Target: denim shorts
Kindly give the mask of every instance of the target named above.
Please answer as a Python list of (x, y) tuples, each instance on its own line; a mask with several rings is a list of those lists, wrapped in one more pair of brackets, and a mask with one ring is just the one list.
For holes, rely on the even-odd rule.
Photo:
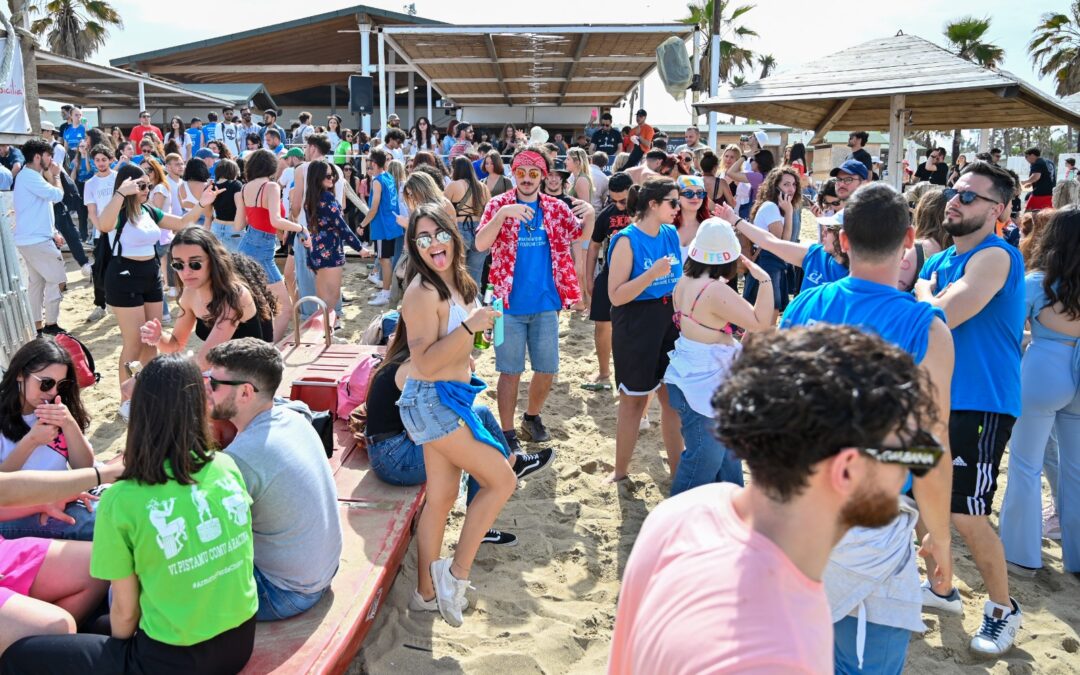
[(225, 248), (231, 252), (236, 252), (243, 236), (244, 232), (235, 230), (231, 224), (221, 222), (214, 220), (211, 225), (211, 231)]
[(409, 436), (413, 442), (419, 445), (438, 440), (466, 425), (460, 416), (442, 402), (435, 388), (435, 383), (411, 379), (407, 379), (405, 386), (397, 402), (402, 422)]
[(275, 235), (250, 227), (249, 226), (241, 239), (237, 251), (251, 258), (258, 263), (268, 277), (268, 283), (273, 284), (283, 281), (283, 277), (275, 262), (275, 254), (277, 247), (277, 239)]
[(526, 347), (533, 372), (547, 374), (556, 374), (559, 369), (559, 311), (552, 310), (533, 314), (518, 315), (504, 314), (504, 342), (495, 348), (497, 372), (510, 375), (519, 375), (525, 371)]
[(426, 481), (426, 473), (422, 446), (413, 442), (405, 431), (390, 437), (373, 443), (369, 438), (367, 450), (372, 471), (382, 480), (395, 486), (409, 486), (418, 485)]
[(300, 614), (308, 610), (316, 604), (324, 594), (326, 589), (311, 593), (305, 593), (281, 589), (268, 580), (259, 569), (254, 567), (254, 577), (256, 582), (258, 601), (258, 609), (256, 615), (256, 621), (273, 621), (286, 619)]

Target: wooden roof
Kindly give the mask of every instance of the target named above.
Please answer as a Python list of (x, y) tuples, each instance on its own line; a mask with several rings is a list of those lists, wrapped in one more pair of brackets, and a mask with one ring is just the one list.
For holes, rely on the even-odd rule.
[(696, 105), (699, 111), (715, 111), (817, 131), (818, 137), (833, 128), (888, 130), (891, 95), (905, 94), (904, 108), (910, 112), (906, 128), (918, 130), (1040, 126), (1060, 124), (1080, 125), (1080, 111), (1051, 97), (1006, 71), (982, 68), (918, 36), (900, 34), (892, 37), (874, 40), (852, 47), (786, 72), (735, 88), (730, 87)]
[(615, 106), (656, 64), (656, 48), (665, 40), (673, 36), (688, 38), (692, 30), (681, 24), (629, 25), (587, 25), (563, 25), (445, 25), (383, 26), (382, 31), (387, 42), (405, 62), (423, 75), (443, 97), (461, 105), (514, 105), (547, 106), (570, 105)]

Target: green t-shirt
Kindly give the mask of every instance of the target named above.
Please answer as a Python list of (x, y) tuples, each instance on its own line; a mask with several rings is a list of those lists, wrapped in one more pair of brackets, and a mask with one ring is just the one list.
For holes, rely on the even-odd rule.
[(140, 584), (141, 629), (152, 639), (179, 647), (199, 643), (242, 624), (255, 614), (258, 604), (254, 573), (250, 500), (240, 471), (230, 457), (220, 452), (194, 476), (195, 485), (182, 485), (173, 481), (159, 485), (147, 485), (131, 480), (122, 480), (104, 492), (98, 505), (90, 570), (93, 577), (112, 581), (136, 574)]

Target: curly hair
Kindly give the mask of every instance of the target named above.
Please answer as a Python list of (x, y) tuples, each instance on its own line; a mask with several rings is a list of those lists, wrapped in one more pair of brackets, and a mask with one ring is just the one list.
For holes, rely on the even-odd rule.
[(749, 220), (753, 220), (761, 206), (766, 202), (772, 202), (779, 205), (780, 195), (780, 183), (785, 175), (790, 176), (794, 179), (796, 188), (791, 201), (793, 209), (798, 210), (801, 204), (800, 176), (797, 171), (789, 167), (778, 167), (769, 172), (758, 189), (755, 202), (752, 208)]
[(1029, 270), (1034, 269), (1035, 257), (1035, 250), (1050, 219), (1056, 211), (1052, 209), (1042, 209), (1036, 212), (1025, 212), (1021, 218), (1019, 225), (1022, 235), (1019, 247), (1025, 263), (1025, 268)]
[(748, 464), (754, 482), (772, 499), (784, 503), (803, 492), (816, 465), (846, 448), (873, 447), (895, 430), (904, 444), (910, 443), (918, 430), (930, 429), (936, 418), (929, 376), (915, 364), (911, 354), (853, 326), (819, 324), (775, 333), (751, 333), (744, 342), (742, 353), (713, 397), (718, 439)]
[[(198, 226), (190, 226), (177, 233), (170, 245), (170, 251), (181, 245), (196, 245), (204, 251), (209, 269), (209, 281), (213, 297), (207, 305), (209, 315), (206, 319), (207, 325), (212, 325), (220, 318), (227, 315), (242, 317), (243, 311), (240, 288), (240, 280), (233, 264), (233, 258), (230, 253), (209, 230)], [(183, 285), (182, 280), (177, 280), (182, 289)], [(180, 308), (181, 316), (184, 310)]]
[(1080, 256), (1076, 255), (1080, 247), (1080, 207), (1072, 205), (1054, 211), (1041, 234), (1035, 241), (1035, 247), (1032, 259), (1032, 267), (1045, 273), (1043, 287), (1047, 300), (1047, 307), (1062, 303), (1065, 316), (1072, 321), (1080, 320)]
[(277, 315), (279, 307), (278, 300), (270, 290), (268, 276), (259, 263), (247, 255), (236, 252), (231, 252), (232, 266), (244, 285), (249, 289), (256, 307), (257, 316), (264, 320), (271, 320)]

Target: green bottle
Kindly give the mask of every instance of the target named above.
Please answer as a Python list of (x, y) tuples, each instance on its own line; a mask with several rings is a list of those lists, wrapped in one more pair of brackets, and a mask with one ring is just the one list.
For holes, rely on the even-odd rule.
[[(474, 339), (474, 348), (483, 350), (491, 347), (492, 343), (492, 335), (490, 330), (484, 330), (482, 331), (476, 331)], [(494, 298), (494, 285), (489, 283), (486, 288), (483, 298), (483, 306), (491, 306)]]

